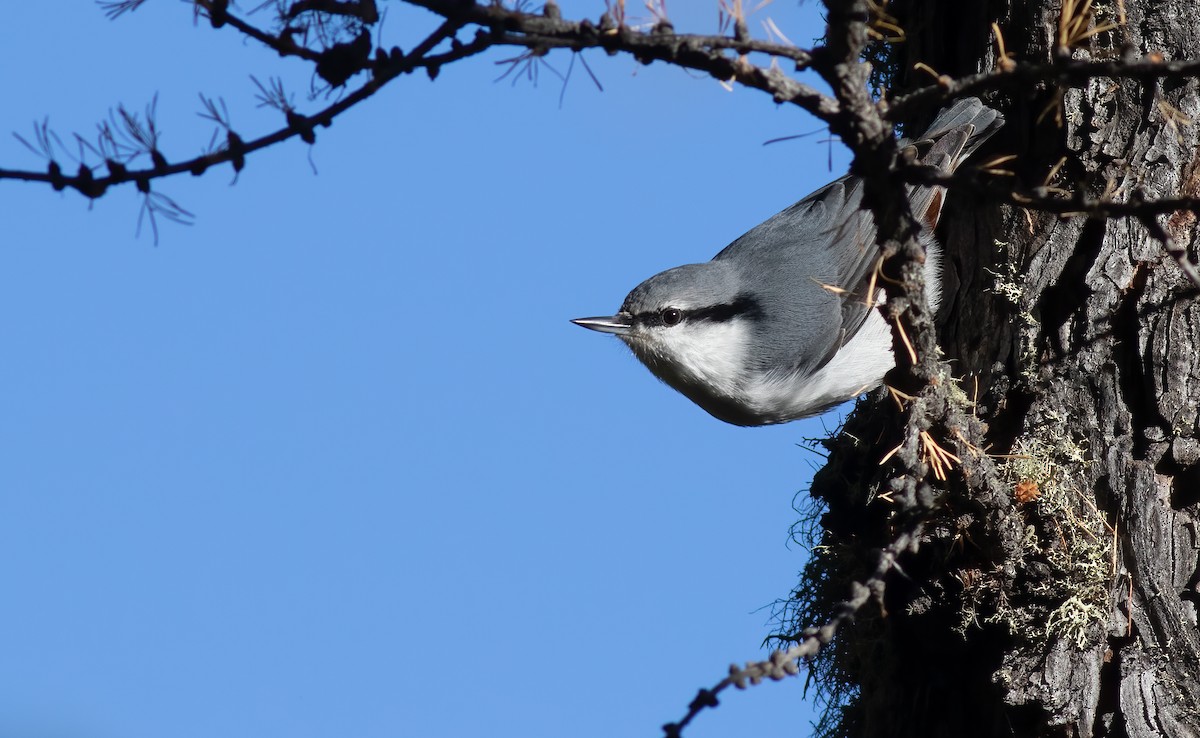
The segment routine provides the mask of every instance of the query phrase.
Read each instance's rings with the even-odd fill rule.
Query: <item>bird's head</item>
[[[611,316],[575,319],[571,322],[583,327],[618,336],[655,375],[718,418],[737,423],[735,408],[749,378],[752,338],[762,314],[762,305],[747,291],[729,266],[719,261],[676,267],[649,278],[629,293],[619,312]]]

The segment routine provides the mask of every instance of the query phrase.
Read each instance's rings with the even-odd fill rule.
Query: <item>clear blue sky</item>
[[[844,170],[846,157],[817,136],[764,148],[764,140],[818,129],[812,120],[757,93],[626,58],[588,57],[605,88],[599,93],[578,67],[560,108],[558,80],[544,73],[540,85],[495,83],[500,52],[444,70],[437,82],[408,77],[319,133],[316,148],[293,142],[253,157],[235,185],[229,168],[155,184],[198,216],[194,226],[162,225],[160,244],[135,235],[139,200],[129,186],[94,203],[40,186],[0,182],[0,592],[0,735],[39,738],[373,738],[500,736],[653,737],[732,662],[761,657],[770,603],[793,588],[806,554],[787,540],[793,501],[820,460],[797,445],[837,418],[748,430],[721,424],[652,378],[615,339],[572,327],[568,318],[611,312],[641,279],[675,264],[706,260],[744,231]],[[186,158],[208,143],[210,126],[196,116],[199,92],[224,97],[246,139],[278,123],[273,112],[255,109],[249,74],[283,76],[305,111],[309,71],[225,30],[194,24],[184,3],[156,0],[113,23],[88,1],[45,0],[6,7],[0,45],[5,93],[0,128],[27,135],[44,115],[60,133],[87,132],[118,102],[140,110],[156,92],[167,157]],[[799,679],[731,694],[687,730],[688,738],[809,733]],[[819,35],[816,4],[781,0],[754,18],[772,17],[801,46]],[[669,4],[679,30],[715,31],[716,0]],[[429,19],[389,3],[385,40],[404,45]],[[0,166],[44,165],[7,134],[0,141]],[[601,1],[562,3],[567,16],[600,16]]]

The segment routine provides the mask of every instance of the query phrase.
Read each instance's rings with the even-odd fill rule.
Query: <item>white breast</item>
[[[838,350],[831,361],[811,375],[790,375],[768,374],[755,377],[745,387],[743,400],[764,423],[780,423],[816,414],[878,386],[886,373],[894,366],[890,328],[877,311],[872,311],[858,333]]]

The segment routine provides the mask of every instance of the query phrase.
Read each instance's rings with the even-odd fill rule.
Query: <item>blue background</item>
[[[794,502],[821,459],[798,444],[836,425],[835,417],[757,430],[723,425],[653,379],[615,339],[572,327],[568,318],[612,313],[632,286],[665,267],[707,259],[742,232],[845,170],[846,156],[821,135],[766,147],[766,139],[818,130],[815,121],[752,90],[726,90],[705,76],[588,53],[605,90],[599,93],[578,64],[560,107],[560,82],[544,70],[539,84],[495,82],[508,49],[444,69],[435,83],[420,75],[401,79],[318,134],[314,149],[295,141],[253,156],[237,182],[228,167],[155,185],[198,216],[192,227],[160,223],[160,243],[136,229],[140,198],[128,185],[94,203],[38,185],[0,182],[0,735],[36,738],[263,738],[443,736],[654,736],[732,662],[764,657],[770,604],[793,588],[806,553],[788,540]],[[175,161],[207,145],[212,126],[196,116],[199,92],[227,99],[236,129],[247,139],[277,127],[278,113],[256,108],[250,75],[283,77],[302,111],[312,111],[309,68],[192,18],[184,3],[156,1],[112,23],[91,2],[46,0],[6,7],[0,49],[5,95],[0,126],[30,138],[34,120],[87,135],[117,102],[141,111],[157,91],[163,151]],[[686,732],[689,737],[809,733],[802,678],[727,695]],[[816,6],[779,3],[751,17],[755,36],[770,16],[802,47],[821,33]],[[383,41],[408,47],[433,18],[388,2]],[[716,2],[671,3],[679,31],[715,32]],[[7,135],[0,143],[0,166],[42,169],[44,164]],[[566,2],[566,17],[600,16],[601,2]]]

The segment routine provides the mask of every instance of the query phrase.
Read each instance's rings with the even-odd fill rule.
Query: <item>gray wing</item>
[[[861,181],[856,177],[844,177],[815,192],[746,233],[713,258],[735,265],[741,282],[750,287],[773,326],[771,334],[758,336],[758,345],[765,348],[760,356],[753,357],[764,367],[811,373],[825,365],[847,340],[859,330],[869,311],[863,298],[876,260],[873,219],[861,206]]]
[[[764,367],[784,367],[809,373],[821,368],[861,328],[870,311],[867,298],[878,253],[875,244],[875,229],[872,216],[862,206],[862,181],[856,176],[845,176],[820,189],[746,233],[713,258],[735,264],[743,282],[765,301],[764,311],[774,311],[780,320],[772,320],[773,334],[759,337],[759,344],[767,348],[759,359]],[[951,173],[1004,123],[1003,118],[976,98],[966,98],[941,111],[922,137],[900,141],[906,155],[922,163]],[[944,187],[910,187],[909,196],[912,211],[930,231],[936,226],[944,194]]]

